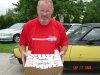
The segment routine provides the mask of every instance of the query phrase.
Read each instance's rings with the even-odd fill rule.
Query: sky
[[[11,3],[17,3],[19,1],[17,0],[0,0],[0,15],[3,14],[5,14],[7,10],[7,9],[12,8],[14,8],[14,5]]]
[[[0,3],[0,16],[2,13],[2,15],[6,13],[7,9],[12,8],[14,8],[14,5],[11,3],[16,3],[20,0],[1,0]],[[90,0],[83,0],[86,1],[92,1]]]

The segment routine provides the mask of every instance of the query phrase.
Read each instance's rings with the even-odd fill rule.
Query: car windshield
[[[71,25],[64,25],[64,26],[66,30],[66,31],[70,29]]]
[[[79,25],[74,25],[70,27],[70,30],[75,30],[81,26]]]
[[[64,25],[64,26],[66,30],[70,29],[71,25]]]
[[[17,23],[8,28],[11,29],[19,29],[17,30],[21,29],[22,29],[22,28],[25,23]]]
[[[70,38],[74,40],[76,40],[86,33],[87,32],[89,27],[87,26],[82,26],[80,27],[72,33]]]

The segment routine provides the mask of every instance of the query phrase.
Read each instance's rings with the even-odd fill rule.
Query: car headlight
[[[0,33],[0,36],[11,36],[14,35],[10,33],[4,34],[6,33],[2,33],[1,35]]]

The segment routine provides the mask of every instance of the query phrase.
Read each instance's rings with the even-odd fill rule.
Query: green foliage
[[[5,19],[3,15],[1,15],[0,18],[0,29],[4,28],[5,26],[4,27],[5,23]]]
[[[87,6],[85,14],[85,22],[98,22],[99,24],[100,20],[100,0],[93,0],[93,1],[87,4]]]
[[[75,0],[53,0],[54,6],[54,12],[53,16],[57,16],[56,17],[60,15],[62,15],[67,19],[69,19],[69,17],[67,16],[72,15],[75,17],[77,17],[75,18],[79,20],[79,18],[76,18],[80,16],[81,13],[82,15],[84,8],[84,4],[82,0],[77,0],[79,1]],[[19,19],[16,19],[20,22],[24,22],[23,21],[25,22],[28,21],[28,20],[36,17],[37,15],[37,9],[36,11],[37,1],[39,0],[18,0],[20,1],[16,4],[13,4],[16,6],[15,10],[18,14],[17,18]]]
[[[6,17],[2,15],[1,17],[0,15],[0,29],[2,29],[6,28],[10,26],[14,23],[13,18],[10,16],[6,16]]]
[[[83,15],[84,17],[83,21],[84,23],[89,22],[100,22],[100,0],[93,0],[90,2],[83,2],[83,0],[53,0],[54,6],[54,12],[53,17],[56,16],[56,19],[59,20],[59,16],[63,15],[64,17],[64,22],[70,22],[70,16],[73,16],[74,17],[73,22],[80,22],[80,15]],[[19,2],[13,5],[17,6],[13,9],[15,10],[11,10],[11,9],[7,11],[6,15],[1,15],[0,18],[0,29],[8,27],[15,23],[20,22],[26,22],[30,19],[32,19],[36,17],[37,16],[37,12],[36,8],[38,0],[19,0]]]
[[[16,19],[14,18],[16,18],[14,12],[13,14],[13,10],[7,10],[9,11],[5,14],[7,15],[1,15],[0,18],[0,29],[6,28],[10,26],[15,23],[16,23]]]
[[[15,10],[18,14],[17,18],[19,22],[24,22],[28,21],[28,20],[33,18],[36,17],[36,13],[37,11],[36,10],[37,0],[19,0],[18,4],[13,4],[16,6]]]
[[[54,6],[55,10],[54,15],[58,16],[59,15],[63,15],[65,19],[65,22],[71,22],[69,21],[70,19],[70,15],[74,16],[74,21],[80,22],[79,21],[79,19],[80,15],[81,15],[85,12],[83,12],[85,8],[84,5],[85,7],[85,3],[81,0],[62,0],[64,1],[60,0],[54,0]]]

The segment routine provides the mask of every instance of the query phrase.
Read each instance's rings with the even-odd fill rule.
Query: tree
[[[36,11],[37,13],[36,9],[36,5],[38,0],[18,0],[20,1],[16,4],[13,4],[16,6],[15,11],[16,11],[18,15],[17,19],[18,17],[19,22],[26,22],[26,21],[35,17],[36,17]]]
[[[79,19],[80,15],[83,15],[85,8],[85,2],[82,1],[84,0],[54,0],[55,5],[54,3],[55,9],[55,10],[54,14],[58,16],[59,14],[64,16],[65,17],[65,21],[68,22],[70,22],[70,16],[73,16],[74,17],[73,21],[74,19],[74,22],[79,22]]]
[[[5,20],[4,15],[1,15],[0,18],[0,29],[1,29],[5,27]]]
[[[83,0],[53,0],[54,6],[54,12],[53,16],[60,17],[58,16],[62,16],[67,19],[70,19],[70,15],[74,16],[75,17],[75,21],[79,22],[79,16],[83,14],[84,8],[84,4]],[[36,17],[37,15],[36,7],[37,5],[37,1],[39,0],[18,0],[20,1],[16,4],[13,4],[16,6],[15,11],[16,11],[18,15],[17,19],[18,17],[19,22],[24,22],[28,21],[28,20]],[[58,19],[60,18],[55,18]]]
[[[8,9],[8,10],[5,15],[1,15],[0,18],[0,29],[6,28],[17,22],[16,19],[16,15],[13,10],[14,9]]]
[[[88,22],[96,22],[94,23],[98,22],[99,24],[100,20],[100,0],[94,0],[89,3],[87,5],[85,12],[85,20],[83,21]]]

